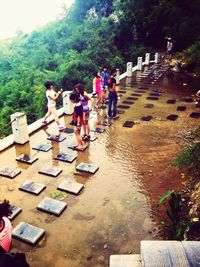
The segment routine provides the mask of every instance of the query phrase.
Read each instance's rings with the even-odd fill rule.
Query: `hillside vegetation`
[[[64,90],[71,90],[76,82],[81,81],[85,84],[88,91],[92,88],[91,80],[94,72],[103,66],[117,67],[124,72],[126,62],[131,60],[135,62],[138,55],[142,55],[147,51],[152,51],[156,49],[165,49],[166,43],[166,36],[172,37],[175,41],[175,50],[180,51],[187,48],[187,54],[193,59],[198,50],[193,48],[198,47],[200,40],[200,25],[199,17],[200,9],[199,0],[190,1],[186,0],[92,0],[76,0],[70,10],[64,10],[63,18],[56,21],[39,30],[35,30],[30,34],[19,33],[17,37],[3,42],[0,45],[0,136],[10,134],[10,128],[5,126],[10,120],[10,114],[19,111],[24,111],[27,115],[29,123],[44,115],[46,105],[45,98],[45,91],[43,85],[46,80],[54,80],[57,87],[63,86]]]

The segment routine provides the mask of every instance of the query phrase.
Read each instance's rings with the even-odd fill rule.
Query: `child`
[[[100,108],[100,104],[102,95],[101,80],[102,80],[99,72],[96,72],[95,74],[95,78],[93,80],[93,93],[94,91],[97,95],[97,99],[95,107],[98,108]]]
[[[79,99],[79,97],[76,93],[72,93],[70,96],[70,99],[72,103],[74,103],[73,123],[71,123],[75,126],[74,130],[76,138],[77,144],[75,147],[77,149],[82,149],[84,145],[83,142],[81,135],[81,127],[83,124],[83,107]]]
[[[89,141],[90,139],[90,133],[89,118],[90,112],[92,109],[93,105],[93,101],[91,97],[85,92],[83,84],[78,83],[80,84],[75,85],[75,92],[79,95],[79,99],[83,107],[83,132],[84,132],[83,136],[83,140],[85,141]],[[90,101],[90,105],[89,103]]]
[[[46,91],[46,95],[48,103],[47,104],[48,110],[46,114],[42,123],[44,124],[48,124],[47,123],[46,119],[52,114],[53,114],[55,121],[59,127],[59,131],[61,131],[65,129],[65,127],[63,126],[61,126],[57,113],[56,108],[56,102],[57,98],[61,95],[62,91],[62,89],[57,93],[53,90],[54,86],[52,82],[48,81],[45,83]]]
[[[107,101],[106,93],[108,86],[107,82],[108,78],[108,72],[107,74],[108,69],[105,65],[102,69],[101,73],[102,81],[102,106],[104,106],[105,108],[106,104],[106,99]]]

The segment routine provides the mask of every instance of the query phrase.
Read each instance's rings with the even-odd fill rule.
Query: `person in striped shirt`
[[[11,207],[8,200],[4,200],[1,204],[0,202],[0,249],[7,253],[9,252],[11,248],[12,238],[12,226],[10,221],[8,218],[9,214],[10,216],[12,212],[11,209]]]

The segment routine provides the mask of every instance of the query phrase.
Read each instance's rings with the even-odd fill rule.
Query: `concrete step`
[[[183,247],[180,241],[141,241],[141,259],[143,266],[148,267],[188,267],[190,266],[188,261]]]
[[[111,255],[110,258],[109,267],[140,267],[142,266],[141,263],[140,255],[136,254],[134,255]]]

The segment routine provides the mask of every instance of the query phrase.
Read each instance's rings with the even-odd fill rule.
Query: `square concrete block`
[[[151,96],[157,97],[163,95],[161,93],[155,92],[153,93],[148,94]]]
[[[121,103],[124,104],[130,105],[135,104],[133,103],[135,102],[126,100]]]
[[[27,154],[22,154],[16,158],[16,161],[25,163],[30,164],[31,164],[38,160],[38,158],[34,156],[30,156]]]
[[[143,95],[136,93],[135,93],[130,94],[134,97],[139,97]],[[135,100],[131,97],[128,97],[127,100],[130,99],[131,100]]]
[[[150,121],[153,117],[149,115],[145,116],[144,116],[140,119],[143,121]]]
[[[58,200],[47,197],[46,197],[37,205],[37,209],[48,213],[53,214],[57,216],[61,216],[60,215],[64,210],[67,206],[67,204],[65,202]]]
[[[157,97],[148,97],[145,99],[150,100],[159,100],[159,98]]]
[[[200,113],[196,112],[192,112],[190,115],[191,118],[196,118],[196,119],[200,118]]]
[[[141,89],[137,90],[136,89],[135,93],[134,93],[130,95],[135,95],[133,94],[137,93],[141,94],[146,93],[146,91]]]
[[[130,107],[126,105],[118,105],[118,108],[125,109],[129,109]]]
[[[74,129],[72,128],[66,128],[62,131],[69,134],[74,133]]]
[[[63,191],[77,195],[78,195],[83,188],[84,188],[83,184],[78,183],[70,180],[63,180],[65,181],[61,182],[57,188],[58,189],[62,191]]]
[[[2,168],[4,169],[0,169],[0,175],[11,179],[15,178],[17,175],[21,173],[21,170],[17,169],[7,168]]]
[[[72,163],[77,157],[78,156],[63,153],[59,153],[54,159],[59,160],[65,162],[67,162]]]
[[[167,116],[167,119],[173,121],[175,121],[178,117],[178,115],[170,114],[172,115]]]
[[[183,100],[186,102],[191,103],[193,102],[193,98],[187,97]]]
[[[104,128],[100,128],[96,127],[97,128],[93,128],[89,131],[100,133],[104,133],[105,131],[105,129]]]
[[[176,102],[176,100],[174,99],[171,99],[167,100],[167,103],[170,104],[175,104]]]
[[[111,126],[112,123],[111,123],[107,121],[101,121],[97,122],[97,125],[107,126]]]
[[[57,168],[44,168],[39,171],[38,172],[38,173],[54,177],[56,177],[63,171],[61,169]]]
[[[16,206],[12,205],[11,204],[11,208],[10,206],[12,213],[9,217],[8,217],[11,221],[15,219],[14,218],[22,211],[22,209]]]
[[[149,103],[145,105],[144,108],[153,108],[154,106],[154,104],[151,104]]]
[[[87,172],[93,174],[100,168],[98,166],[93,164],[85,163],[84,164],[83,162],[79,164],[76,168],[76,170],[81,171]]]
[[[49,137],[46,139],[57,142],[61,142],[67,138],[59,135],[53,135]]]
[[[147,90],[150,88],[147,86],[142,86],[137,89]]]
[[[45,230],[41,228],[37,227],[25,222],[21,222],[14,228],[12,233],[13,237],[14,237],[21,240],[33,245],[37,243],[41,237],[45,234]]]
[[[176,110],[179,111],[185,111],[186,110],[186,106],[178,106]]]
[[[126,121],[123,125],[123,127],[132,128],[133,124],[134,126],[134,121]]]
[[[22,184],[19,188],[19,190],[30,193],[35,195],[39,195],[46,187],[46,185],[38,183],[33,182],[33,181],[28,180]]]
[[[48,144],[39,144],[34,147],[32,149],[40,151],[47,152],[51,149],[52,149],[52,146]]]
[[[119,93],[123,94],[127,92],[126,90],[118,90],[118,94]]]
[[[81,148],[76,148],[78,147],[74,144],[69,145],[68,148],[73,150],[82,152],[86,150],[89,146],[88,143],[85,143],[83,147]]]
[[[200,102],[195,105],[196,108],[200,108]]]
[[[124,114],[126,112],[123,110],[117,110],[117,113],[120,114]]]

